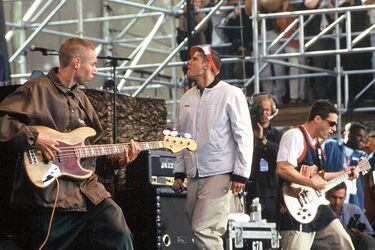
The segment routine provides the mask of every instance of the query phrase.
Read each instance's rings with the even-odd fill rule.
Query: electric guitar
[[[32,126],[39,131],[58,140],[61,153],[56,153],[54,161],[48,161],[43,153],[38,149],[31,149],[24,152],[24,165],[28,176],[32,183],[38,187],[44,188],[51,184],[57,177],[64,176],[82,180],[90,177],[94,172],[84,168],[80,165],[80,159],[99,156],[123,153],[125,148],[129,147],[130,143],[99,145],[84,145],[84,140],[95,135],[96,131],[89,127],[80,127],[68,133],[62,133],[50,128],[42,126]],[[180,137],[169,136],[165,136],[163,141],[139,142],[138,143],[141,150],[156,149],[165,148],[170,150],[174,153],[178,152],[186,148],[191,151],[196,150],[196,144],[194,140]]]
[[[285,203],[288,210],[294,219],[303,224],[310,223],[316,217],[318,209],[320,205],[329,205],[330,203],[325,197],[325,193],[336,186],[348,179],[350,172],[342,174],[327,182],[326,186],[321,191],[317,191],[312,188],[305,186],[292,183],[289,187],[288,185],[284,185],[282,190]],[[362,159],[358,164],[355,169],[363,174],[370,169],[370,165],[368,159]]]

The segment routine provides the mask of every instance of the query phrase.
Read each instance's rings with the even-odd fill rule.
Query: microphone
[[[279,110],[277,108],[274,113],[270,116],[268,116],[268,120],[270,120],[276,116],[278,114]]]
[[[102,59],[113,60],[120,60],[129,61],[132,59],[130,58],[125,57],[109,56],[97,56],[98,59]]]
[[[34,52],[35,51],[39,51],[43,54],[41,55],[47,56],[48,54],[48,52],[58,52],[54,49],[45,48],[41,47],[38,47],[34,45],[30,45],[29,50]]]

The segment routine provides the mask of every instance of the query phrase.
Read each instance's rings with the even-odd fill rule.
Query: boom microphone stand
[[[118,94],[116,83],[116,67],[118,63],[118,61],[123,60],[125,60],[128,61],[132,59],[123,57],[105,56],[97,56],[98,59],[105,59],[109,60],[109,64],[112,68],[113,80],[113,125],[113,143],[117,143],[118,130],[117,127],[117,106],[116,101],[117,103],[117,92]]]

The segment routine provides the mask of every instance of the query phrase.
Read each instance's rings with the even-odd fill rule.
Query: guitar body
[[[303,224],[309,223],[314,220],[317,214],[320,205],[329,205],[330,203],[325,197],[325,193],[336,186],[348,179],[352,171],[348,171],[341,174],[327,182],[326,186],[320,191],[317,191],[312,188],[305,186],[294,184],[289,185],[284,185],[282,190],[283,192],[283,196],[287,209],[294,219]],[[365,174],[371,167],[369,161],[366,159],[362,159],[355,168],[358,173]]]
[[[329,205],[329,201],[325,197],[325,193],[316,191],[309,187],[296,184],[292,184],[291,186],[285,185],[283,187],[283,196],[284,200],[289,212],[295,220],[296,219],[299,223],[306,224],[312,222],[316,216],[320,205]]]
[[[94,173],[90,170],[82,168],[79,162],[80,159],[76,157],[74,148],[78,146],[84,146],[84,140],[89,137],[94,136],[96,133],[94,129],[87,127],[82,127],[74,130],[68,133],[62,133],[43,126],[34,126],[32,127],[52,138],[59,140],[59,147],[62,152],[58,155],[56,157],[53,161],[47,161],[41,151],[36,149],[31,149],[25,152],[24,153],[24,165],[28,176],[32,183],[41,188],[45,188],[55,180],[55,177],[68,176],[77,179],[85,179],[91,176]]]

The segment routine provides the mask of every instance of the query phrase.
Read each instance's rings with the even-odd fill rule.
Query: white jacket
[[[213,88],[205,88],[202,95],[196,87],[192,88],[182,96],[179,109],[179,115],[177,125],[177,130],[182,133],[191,133],[192,137],[197,143],[197,150],[193,152],[184,150],[177,154],[174,166],[174,173],[185,173],[187,177],[192,178],[198,174],[199,177],[205,177],[220,174],[233,172],[232,181],[235,177],[245,180],[250,176],[253,150],[253,136],[249,110],[245,96],[240,89],[220,80]]]

